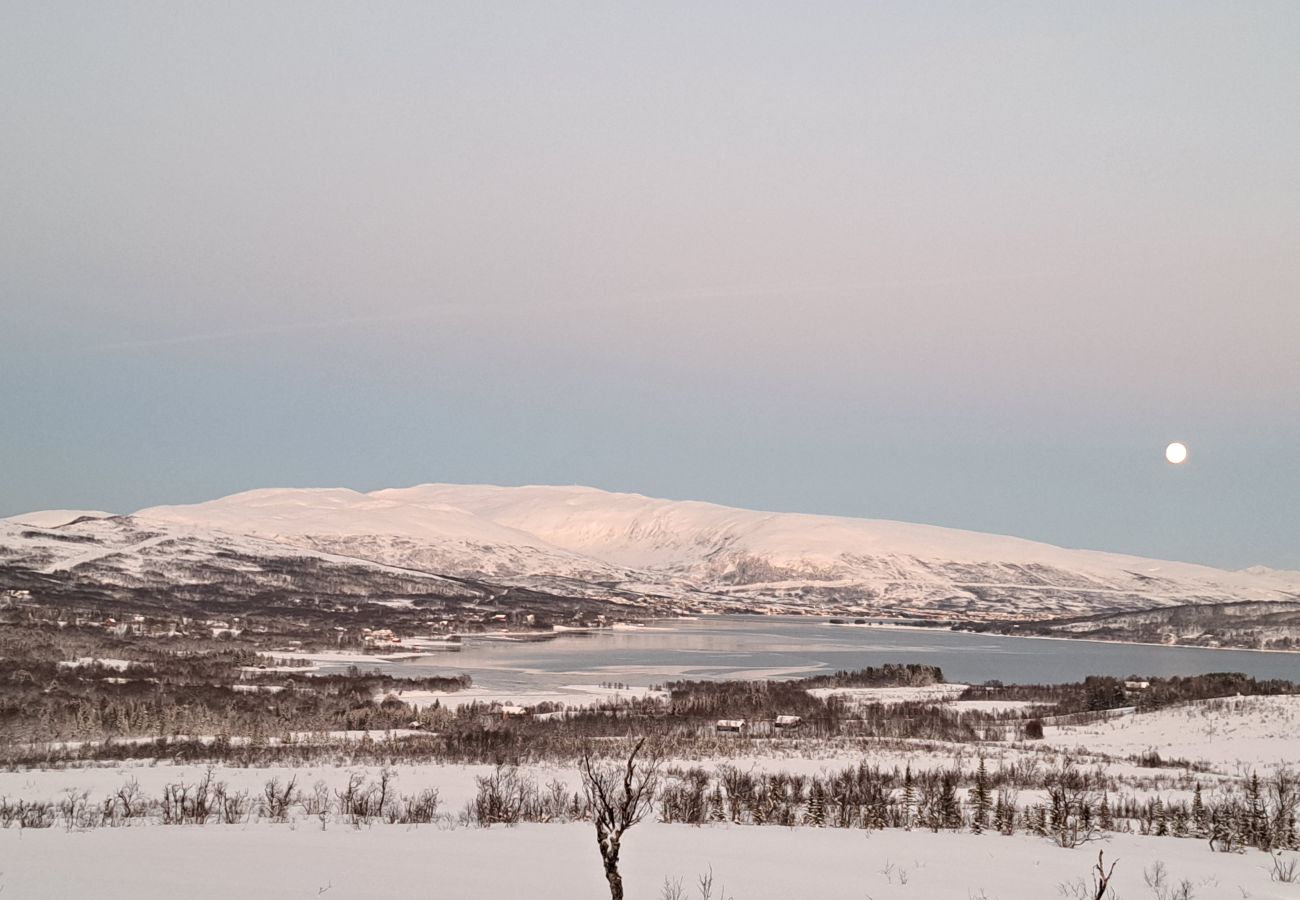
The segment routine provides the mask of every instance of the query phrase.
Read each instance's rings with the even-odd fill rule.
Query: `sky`
[[[658,2],[654,3],[7,2],[0,4],[0,516],[47,508],[130,510],[272,486],[345,486],[363,490],[430,482],[578,484],[757,508],[907,520],[1229,567],[1300,567],[1300,5],[1293,2],[893,3]],[[1184,466],[1163,462],[1170,440],[1191,448]]]

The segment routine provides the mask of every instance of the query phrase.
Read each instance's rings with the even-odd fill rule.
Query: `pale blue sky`
[[[64,505],[125,510],[277,485],[373,488],[422,482],[573,483],[754,507],[904,519],[1222,565],[1300,566],[1300,3],[1260,3],[88,3],[10,2],[0,11],[0,515]],[[1174,438],[1190,444],[1190,463],[1170,468],[1161,451]]]

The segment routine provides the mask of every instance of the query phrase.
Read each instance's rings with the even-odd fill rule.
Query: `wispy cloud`
[[[705,285],[662,291],[637,292],[606,299],[587,298],[545,303],[544,311],[556,313],[612,312],[620,309],[703,303],[727,304],[766,298],[846,297],[890,289],[967,286],[982,284],[1020,282],[1055,277],[1053,273],[1033,272],[1007,275],[892,279],[858,282],[813,282],[759,285]],[[127,351],[226,342],[235,342],[287,335],[423,321],[471,317],[487,318],[533,314],[541,307],[496,303],[441,302],[402,311],[267,323],[238,328],[119,340],[103,345],[106,351]]]

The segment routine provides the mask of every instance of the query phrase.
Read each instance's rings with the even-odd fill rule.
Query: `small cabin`
[[[504,705],[500,708],[502,719],[523,718],[527,718],[530,714],[528,710],[524,707],[512,705]]]
[[[774,722],[775,729],[784,730],[796,729],[800,727],[802,723],[802,717],[794,715],[778,715]]]
[[[743,719],[733,720],[723,719],[716,722],[715,729],[716,733],[725,733],[740,734],[747,731],[747,722]]]

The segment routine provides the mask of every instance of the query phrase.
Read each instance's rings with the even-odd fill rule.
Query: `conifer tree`
[[[1046,836],[1048,832],[1047,810],[1043,805],[1035,806],[1031,827],[1034,834],[1041,836]]]
[[[1247,801],[1245,839],[1250,844],[1264,850],[1271,849],[1271,838],[1262,787],[1257,773],[1252,773],[1246,789]]]
[[[1180,804],[1174,808],[1171,817],[1171,833],[1176,837],[1182,838],[1187,837],[1189,832],[1188,823],[1188,816],[1185,807]]]
[[[709,820],[715,822],[720,822],[724,821],[726,817],[721,785],[717,784],[710,795],[709,802]]]
[[[1003,791],[999,790],[995,810],[995,826],[1002,835],[1010,835],[1014,833],[1016,813],[1015,806]]]
[[[956,830],[961,828],[962,822],[961,808],[956,795],[955,778],[946,772],[941,781],[939,800],[940,818],[941,827]]]
[[[970,797],[973,810],[971,828],[974,834],[981,834],[988,827],[991,802],[990,790],[984,758],[980,756],[975,783],[970,793]]]
[[[804,820],[806,824],[822,828],[825,824],[825,795],[820,781],[814,779],[811,785],[808,805]]]
[[[1193,831],[1196,837],[1204,839],[1210,835],[1209,818],[1203,801],[1200,783],[1196,782],[1191,808]]]
[[[903,794],[903,826],[905,830],[911,830],[913,826],[916,804],[916,793],[914,780],[909,763],[905,770]]]

